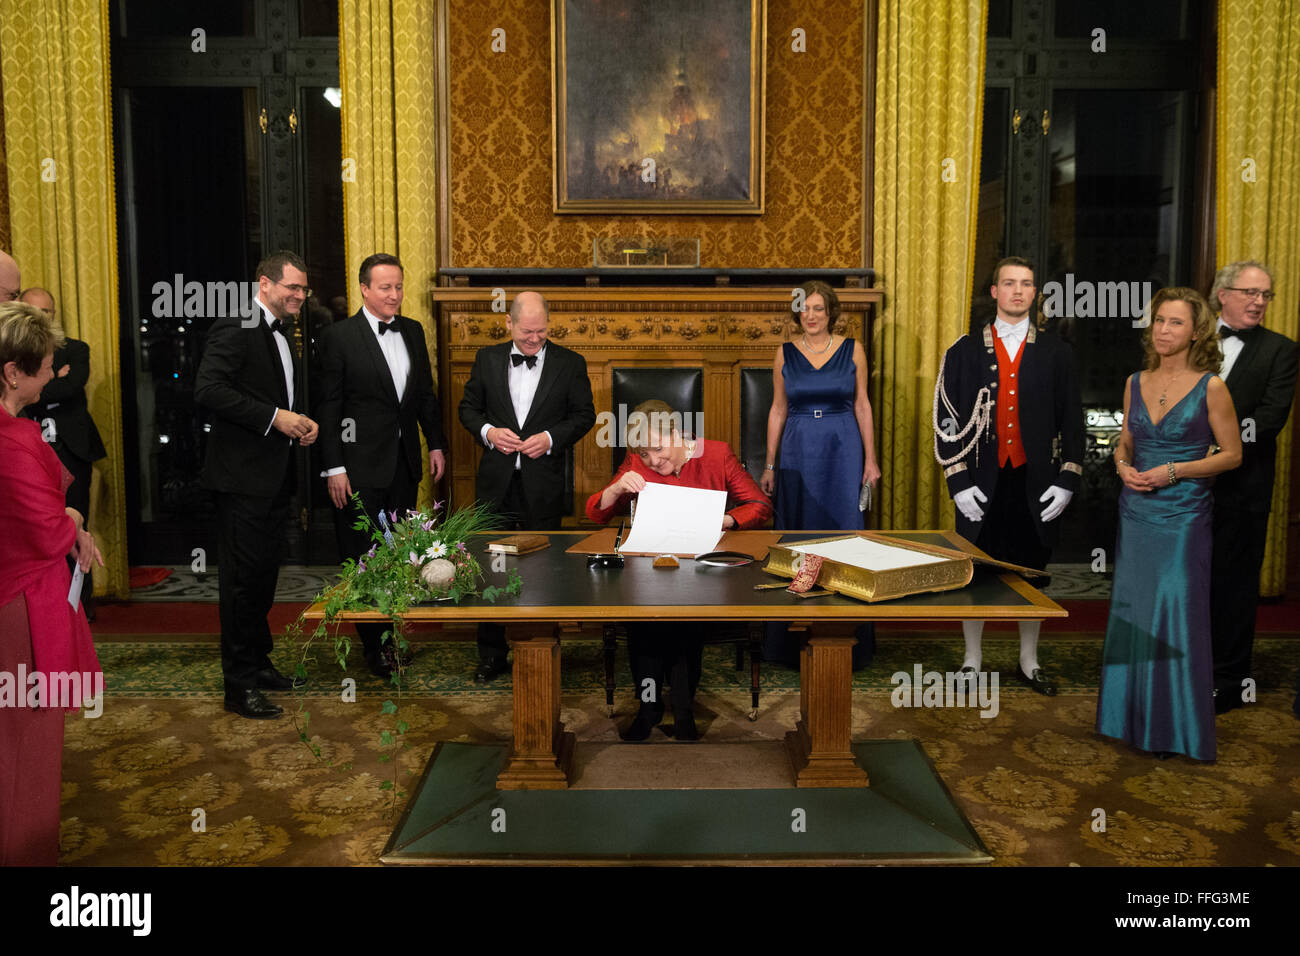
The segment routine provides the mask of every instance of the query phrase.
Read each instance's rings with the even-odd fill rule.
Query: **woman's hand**
[[[619,496],[629,494],[639,494],[646,486],[647,482],[639,473],[629,470],[623,474],[621,478],[609,486],[609,490]]]
[[[764,493],[770,497],[774,492],[776,484],[775,471],[772,469],[765,469],[759,479],[759,487]]]
[[[1124,485],[1134,491],[1145,493],[1156,489],[1134,468],[1130,465],[1124,464],[1116,464],[1117,472]]]
[[[83,573],[91,570],[92,563],[96,563],[101,567],[105,566],[102,555],[95,543],[93,536],[89,531],[78,529],[77,535],[72,554]]]
[[[1158,490],[1167,487],[1171,484],[1169,476],[1169,470],[1167,464],[1162,464],[1139,474],[1138,478],[1145,478],[1149,482],[1150,490]]]
[[[862,480],[862,484],[870,484],[874,485],[881,477],[881,472],[877,464],[874,460],[868,460],[865,465]]]

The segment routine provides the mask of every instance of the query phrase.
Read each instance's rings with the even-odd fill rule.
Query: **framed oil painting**
[[[763,149],[765,0],[552,0],[554,212],[563,213],[760,214],[763,210]]]

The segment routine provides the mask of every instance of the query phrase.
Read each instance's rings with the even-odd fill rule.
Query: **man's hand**
[[[499,452],[506,454],[513,454],[519,451],[522,442],[518,435],[508,428],[492,427],[487,430],[487,441]]]
[[[549,451],[551,443],[546,433],[542,432],[533,435],[519,444],[518,451],[530,458],[535,459],[545,454]]]
[[[298,441],[300,446],[305,447],[310,445],[317,439],[319,430],[318,425],[314,420],[308,419],[303,417],[310,425],[310,430],[307,435],[301,437]]]
[[[329,496],[335,507],[341,510],[345,508],[351,496],[352,492],[349,479],[346,472],[328,476],[327,485]]]
[[[315,439],[317,428],[316,423],[307,417],[285,409],[277,409],[273,423],[273,427],[290,438],[299,439],[310,436],[309,442]]]
[[[724,514],[722,525],[723,530],[728,530],[734,528],[736,524],[735,519],[729,514]]]
[[[1040,497],[1039,501],[1047,503],[1040,515],[1042,521],[1046,522],[1058,518],[1072,498],[1074,493],[1054,484]]]
[[[70,372],[70,364],[66,364],[57,371],[57,377],[61,378],[67,376]]]
[[[439,449],[429,451],[429,468],[432,479],[435,483],[440,480],[445,470],[445,455],[443,450]]]
[[[978,486],[972,486],[956,494],[953,499],[956,506],[967,519],[972,522],[978,522],[982,520],[984,512],[977,502],[987,502],[987,498]]]

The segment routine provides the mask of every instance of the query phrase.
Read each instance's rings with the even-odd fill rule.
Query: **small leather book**
[[[516,534],[488,543],[488,551],[492,552],[521,555],[547,548],[550,542],[548,536],[540,534]]]

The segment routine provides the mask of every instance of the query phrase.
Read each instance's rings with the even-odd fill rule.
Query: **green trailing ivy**
[[[389,618],[393,626],[381,636],[381,644],[392,644],[395,666],[390,680],[396,698],[382,701],[380,715],[393,718],[390,726],[380,730],[380,762],[393,764],[393,776],[380,783],[380,788],[393,794],[392,810],[406,794],[397,788],[400,761],[391,759],[399,751],[409,747],[404,738],[410,724],[398,717],[410,645],[405,636],[405,615],[413,605],[448,600],[458,604],[466,596],[477,596],[493,604],[503,595],[519,595],[523,581],[513,567],[504,586],[479,587],[484,577],[482,569],[465,544],[474,535],[497,530],[497,516],[482,503],[442,515],[442,504],[436,502],[431,512],[411,510],[404,517],[390,511],[376,528],[355,493],[350,497],[359,517],[353,527],[369,534],[373,545],[363,557],[343,561],[338,582],[316,596],[312,604],[323,604],[323,619],[304,637],[304,614],[288,627],[285,635],[294,643],[297,659],[294,675],[303,681],[293,721],[298,738],[322,764],[333,766],[307,732],[312,714],[306,708],[305,689],[309,663],[316,663],[316,646],[329,647],[340,668],[346,670],[352,644],[351,637],[340,628],[340,616],[346,612],[377,611]]]

